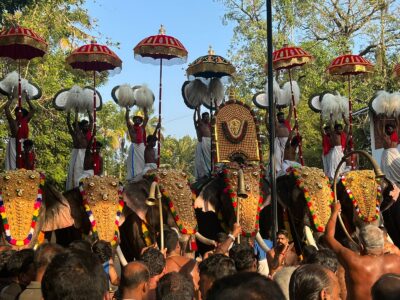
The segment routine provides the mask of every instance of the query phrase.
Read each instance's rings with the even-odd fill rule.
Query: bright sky
[[[207,54],[209,44],[214,48],[216,54],[227,58],[227,53],[233,33],[231,23],[227,26],[222,24],[222,17],[224,13],[224,8],[221,3],[213,0],[149,0],[145,1],[127,0],[88,0],[86,6],[91,17],[96,19],[102,36],[97,39],[100,44],[105,43],[107,37],[111,37],[113,41],[120,42],[120,49],[111,49],[123,60],[122,72],[110,78],[108,83],[99,89],[104,100],[111,99],[111,91],[114,86],[126,83],[133,85],[147,84],[156,96],[155,111],[158,116],[159,78],[159,66],[142,63],[134,59],[133,52],[134,46],[147,36],[158,34],[161,23],[165,27],[166,33],[179,39],[189,53],[187,63],[183,65],[165,66],[163,70],[163,76],[162,109],[164,134],[174,136],[179,138],[185,135],[196,137],[192,121],[193,110],[188,109],[184,103],[181,94],[181,87],[186,78],[185,71],[189,63],[199,57]]]

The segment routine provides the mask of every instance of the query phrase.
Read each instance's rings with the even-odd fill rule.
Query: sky
[[[153,92],[156,98],[154,105],[155,112],[158,116],[159,78],[159,65],[145,64],[134,59],[133,48],[145,37],[158,34],[161,23],[166,30],[166,34],[178,38],[188,51],[187,63],[181,65],[167,66],[163,67],[163,75],[162,108],[164,135],[169,135],[179,138],[188,135],[195,137],[195,132],[192,120],[193,111],[186,107],[181,96],[181,88],[186,78],[185,71],[189,63],[199,57],[207,54],[209,45],[213,47],[216,54],[227,58],[227,54],[233,34],[233,24],[223,25],[222,20],[224,13],[224,7],[220,2],[212,0],[149,0],[145,1],[129,0],[88,0],[86,4],[89,15],[96,20],[100,36],[96,37],[98,43],[105,44],[108,36],[115,42],[120,42],[120,48],[111,48],[122,60],[122,72],[110,77],[108,83],[98,89],[105,101],[111,99],[111,91],[113,87],[123,84],[138,85],[146,84]]]

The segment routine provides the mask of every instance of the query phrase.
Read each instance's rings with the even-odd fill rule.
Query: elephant
[[[199,189],[197,193],[198,195],[195,202],[195,208],[200,210],[199,215],[206,214],[213,212],[214,218],[218,218],[222,228],[225,232],[229,232],[232,228],[235,222],[239,222],[242,228],[242,232],[241,239],[256,240],[264,250],[268,251],[269,249],[263,240],[259,232],[261,228],[259,224],[261,212],[268,204],[269,196],[269,189],[268,184],[264,179],[258,163],[254,164],[240,164],[236,162],[224,163],[221,171],[213,178],[202,185],[195,184]],[[217,227],[216,231],[207,233],[212,236],[219,232]]]
[[[140,258],[140,254],[143,248],[153,245],[160,239],[162,240],[162,230],[159,229],[161,224],[169,226],[179,232],[181,247],[186,255],[193,256],[193,252],[197,249],[196,238],[208,244],[215,244],[215,242],[202,236],[197,230],[197,222],[193,205],[192,193],[189,187],[187,176],[183,171],[172,169],[160,169],[150,171],[141,180],[128,182],[124,187],[124,199],[128,207],[132,210],[132,214],[128,216],[124,224],[120,227],[121,237],[121,248],[128,261]],[[154,204],[151,200],[153,198],[159,198],[158,209]],[[162,215],[162,223],[159,216]]]
[[[2,226],[0,227],[1,239],[0,243],[11,247],[16,250],[28,248],[32,248],[43,240],[44,236],[44,232],[65,228],[74,224],[70,217],[69,206],[65,197],[50,184],[46,182],[44,174],[37,171],[19,169],[4,172],[0,176],[0,212],[2,220]]]

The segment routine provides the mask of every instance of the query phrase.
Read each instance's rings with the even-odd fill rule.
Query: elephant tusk
[[[311,230],[309,226],[305,225],[304,227],[304,231],[306,238],[307,243],[310,245],[314,246],[318,251],[318,247],[315,240]]]
[[[267,252],[271,250],[266,244],[263,239],[259,232],[258,231],[255,238],[258,244],[263,251]]]
[[[119,245],[118,245],[116,249],[117,254],[119,259],[122,266],[125,267],[128,263]]]
[[[203,235],[198,232],[196,232],[195,235],[196,239],[198,239],[201,243],[212,246],[216,247],[217,245],[215,241],[207,238],[203,236]]]

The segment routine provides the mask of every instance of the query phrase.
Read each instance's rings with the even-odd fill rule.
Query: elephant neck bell
[[[161,198],[161,195],[158,183],[156,182],[152,182],[150,189],[150,191],[147,199],[146,200],[146,205],[151,206],[153,206],[157,204],[157,200]]]
[[[238,197],[243,198],[247,198],[248,196],[246,192],[244,178],[244,174],[242,169],[240,169],[238,173],[238,188],[237,193]]]

